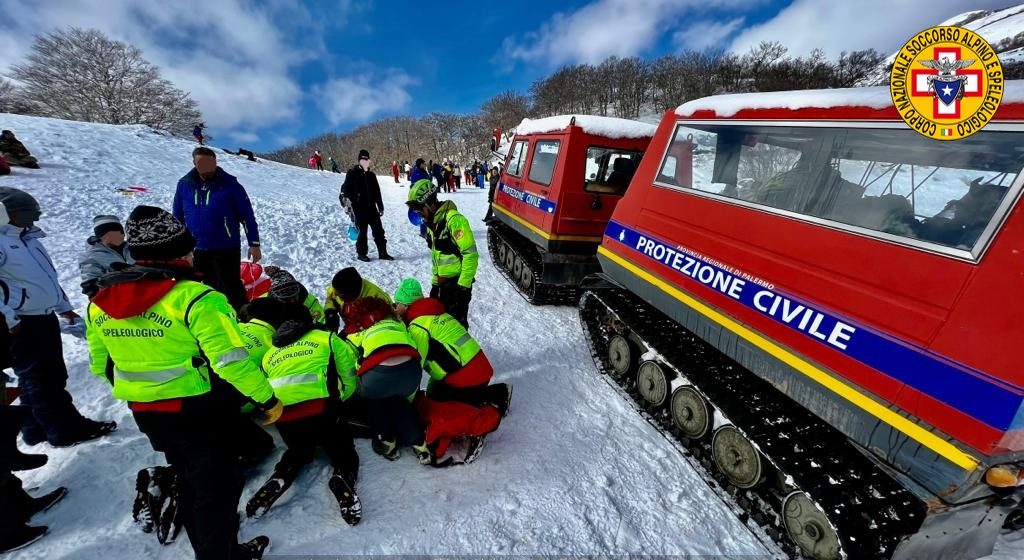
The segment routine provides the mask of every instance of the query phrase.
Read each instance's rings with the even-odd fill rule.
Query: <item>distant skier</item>
[[[323,171],[324,170],[321,153],[317,150],[311,157],[311,167],[319,171]]]
[[[204,145],[204,139],[203,130],[205,127],[205,123],[199,123],[194,126],[192,133],[195,139],[200,145]]]
[[[430,176],[426,168],[426,162],[421,158],[417,158],[408,178],[411,184],[413,184],[422,179],[429,179]]]
[[[400,183],[399,179],[400,171],[399,166],[397,161],[393,161],[392,170],[391,168],[393,178],[395,183]]]
[[[336,160],[335,160],[332,155],[329,159],[329,161],[331,165],[331,171],[334,173],[341,173],[339,166]]]

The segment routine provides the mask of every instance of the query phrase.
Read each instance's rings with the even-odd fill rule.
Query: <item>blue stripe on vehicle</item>
[[[499,191],[509,196],[552,215],[555,211],[556,203],[540,196],[508,185],[504,183],[500,183],[499,187]]]
[[[716,261],[712,256],[700,255],[612,221],[606,227],[605,235],[629,248],[636,254],[691,278],[706,288],[724,295],[788,328],[795,330],[810,339],[912,387],[1001,431],[1024,427],[1024,391],[983,372],[978,371],[917,346],[866,326],[787,293],[768,283]]]

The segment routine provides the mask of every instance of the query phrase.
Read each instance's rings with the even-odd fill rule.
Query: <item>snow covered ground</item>
[[[324,457],[306,471],[290,492],[262,520],[242,522],[243,539],[265,533],[273,539],[272,555],[432,554],[437,555],[706,555],[771,558],[777,550],[743,524],[694,469],[597,374],[583,340],[575,309],[528,306],[490,265],[481,218],[486,210],[486,190],[465,189],[451,196],[470,219],[483,254],[470,315],[473,330],[495,366],[497,379],[516,386],[511,412],[475,464],[440,470],[422,467],[408,454],[392,464],[373,454],[365,440],[356,442],[362,460],[360,488],[364,511],[362,524],[352,529],[342,522],[327,488],[328,467]],[[137,203],[169,207],[177,179],[189,169],[192,143],[155,133],[144,127],[118,127],[0,114],[0,128],[11,128],[41,162],[42,170],[15,169],[0,185],[23,188],[39,198],[44,214],[40,224],[51,235],[45,242],[61,272],[63,284],[81,313],[86,302],[78,292],[77,259],[95,214],[112,213],[125,217]],[[65,336],[65,356],[71,375],[70,388],[80,409],[91,417],[116,420],[121,427],[110,438],[69,449],[53,449],[45,443],[26,450],[50,454],[48,466],[25,474],[26,487],[68,486],[71,492],[58,506],[34,520],[51,527],[50,535],[11,558],[98,560],[110,558],[176,559],[190,556],[186,537],[166,548],[134,527],[129,516],[136,470],[162,461],[138,431],[124,404],[112,400],[106,383],[88,374],[85,343]],[[406,275],[429,280],[429,258],[415,228],[407,222],[404,206],[407,184],[396,185],[385,175],[380,180],[387,210],[384,218],[394,262],[357,263],[336,198],[342,176],[218,153],[221,165],[247,187],[260,224],[266,262],[286,267],[315,292],[322,293],[336,269],[351,265],[389,291]],[[1024,541],[1003,540],[994,559],[1024,558]],[[242,500],[247,500],[272,467],[273,459],[250,479]],[[149,193],[123,196],[117,189],[141,184]]]

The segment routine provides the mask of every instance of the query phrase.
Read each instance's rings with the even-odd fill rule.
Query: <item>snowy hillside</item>
[[[999,10],[977,10],[963,13],[935,25],[964,27],[981,35],[996,51],[1002,64],[1024,61],[1024,3]],[[883,85],[888,83],[890,71],[898,52],[892,54],[858,84],[858,86]]]
[[[496,378],[516,386],[511,412],[475,464],[442,470],[421,467],[409,453],[393,464],[373,454],[366,440],[356,441],[361,458],[360,491],[364,510],[360,526],[345,526],[327,489],[328,465],[322,456],[265,518],[243,522],[242,538],[267,533],[273,540],[271,554],[594,555],[706,555],[774,557],[778,550],[756,529],[749,528],[676,450],[595,372],[574,308],[529,307],[490,265],[481,219],[486,209],[486,190],[466,189],[451,196],[472,222],[483,255],[470,316],[473,330],[496,368]],[[189,169],[192,143],[138,127],[119,127],[0,114],[0,127],[12,129],[41,162],[42,170],[15,169],[0,185],[23,188],[38,197],[44,213],[40,225],[51,234],[45,241],[61,272],[63,284],[81,313],[86,301],[78,292],[77,259],[96,213],[127,215],[137,203],[169,206],[177,179]],[[70,389],[80,409],[91,417],[116,420],[121,427],[110,438],[69,449],[53,449],[46,443],[25,450],[50,454],[48,466],[25,474],[26,487],[69,486],[68,498],[34,521],[52,527],[49,536],[10,558],[97,560],[112,558],[176,559],[191,556],[186,538],[166,548],[131,524],[130,510],[136,470],[162,462],[138,431],[124,404],[113,400],[105,383],[88,373],[86,347],[81,341],[65,336],[65,355],[71,376]],[[430,258],[402,206],[408,187],[380,178],[387,211],[384,217],[394,262],[357,263],[336,198],[342,176],[217,153],[222,166],[246,185],[260,224],[266,262],[288,268],[313,291],[321,294],[336,269],[352,265],[390,292],[405,275],[428,280]],[[1024,541],[1002,541],[995,559],[1024,558]],[[250,478],[242,500],[247,500],[269,472],[276,457]],[[127,186],[146,186],[149,193],[128,196],[116,191]]]

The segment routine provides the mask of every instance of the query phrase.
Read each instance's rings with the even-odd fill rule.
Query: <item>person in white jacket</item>
[[[40,240],[47,235],[34,224],[42,214],[38,202],[26,192],[11,187],[0,187],[0,198],[7,215],[0,226],[0,311],[11,334],[13,366],[21,391],[21,402],[30,408],[31,414],[22,429],[22,437],[29,446],[46,440],[54,446],[69,446],[103,436],[116,429],[116,423],[95,421],[84,417],[75,407],[66,388],[68,374],[64,361],[59,316],[72,325],[83,322],[75,312],[59,282],[57,271]]]

